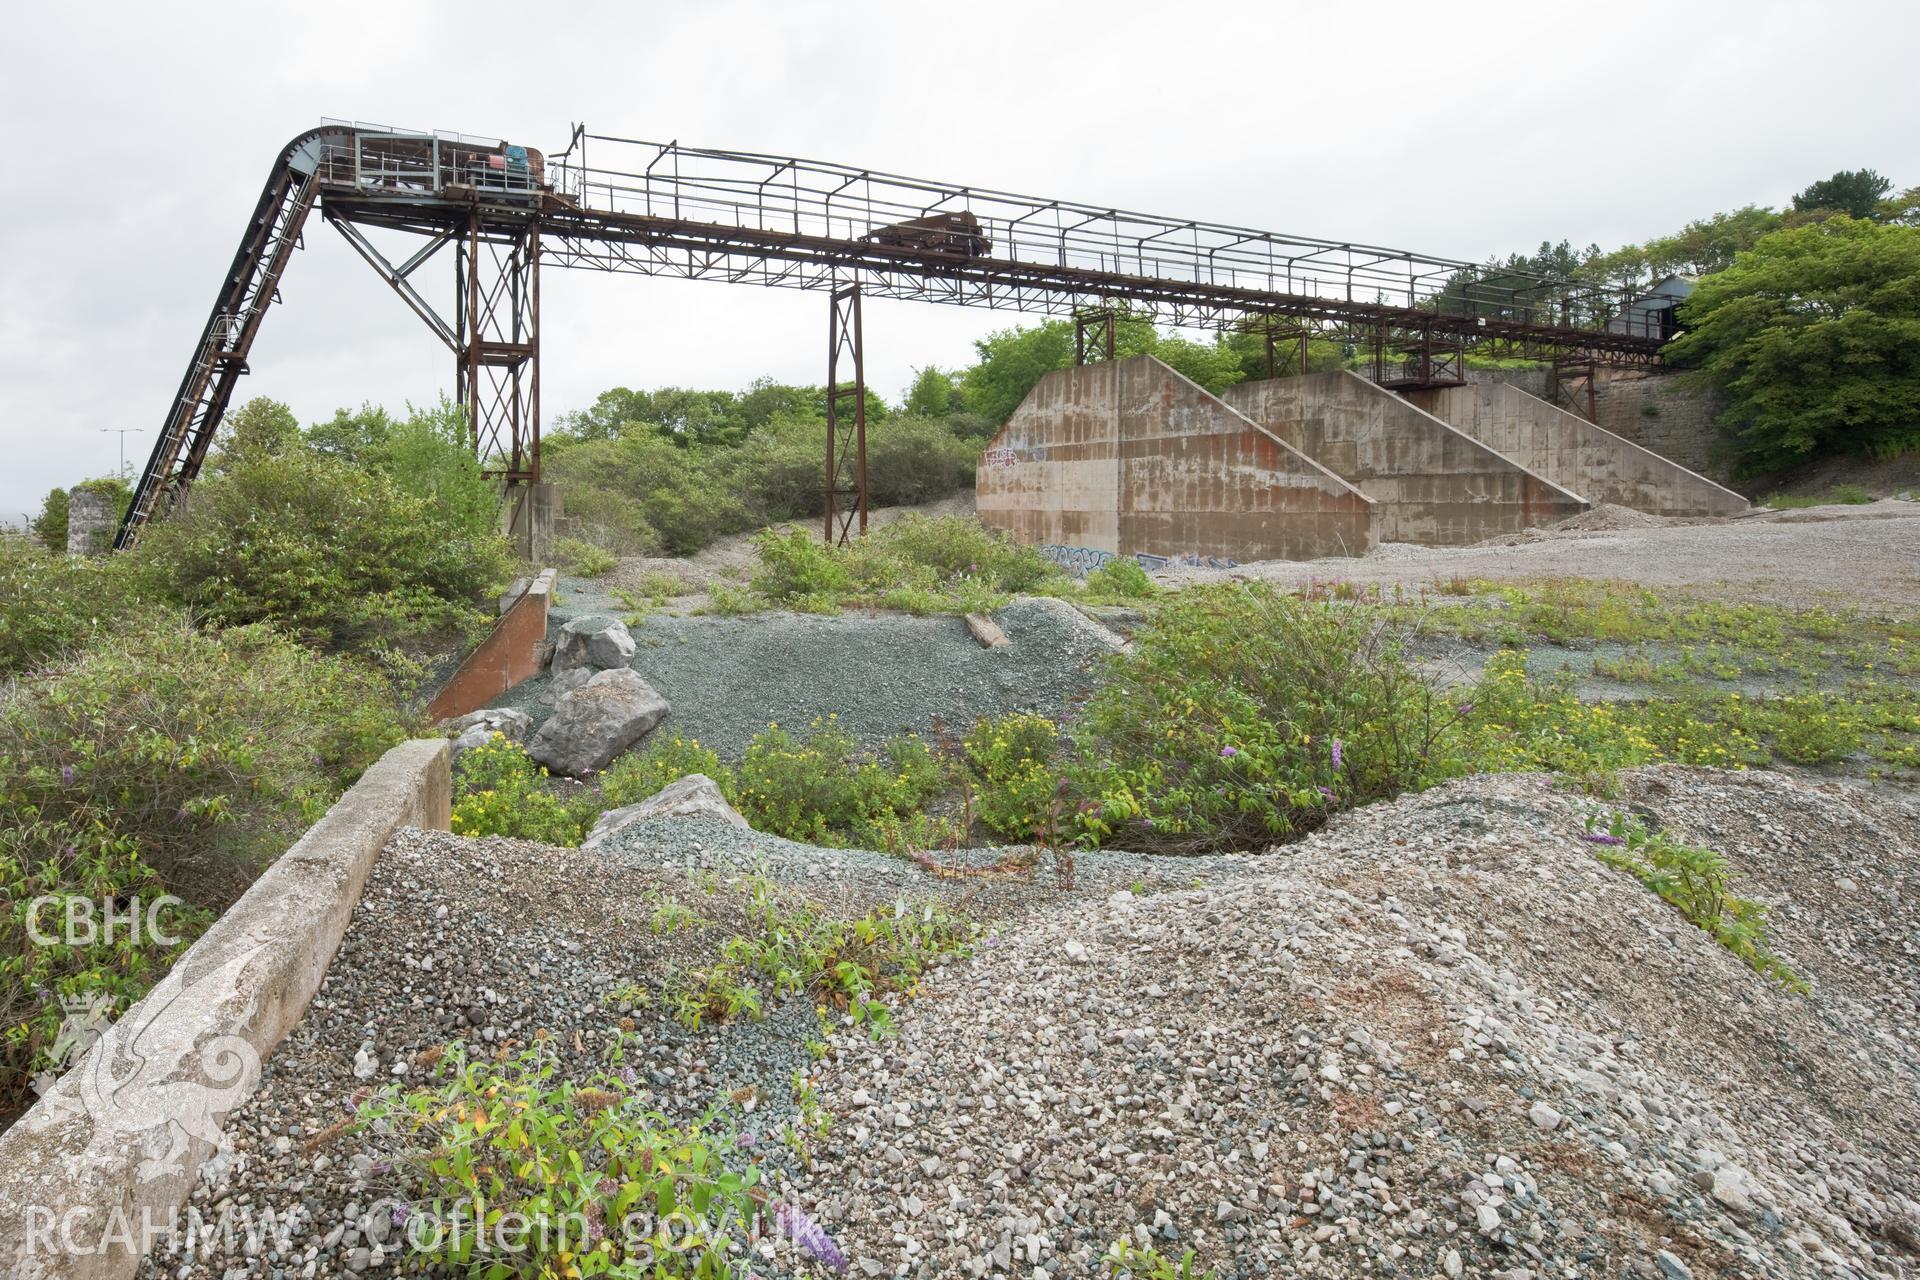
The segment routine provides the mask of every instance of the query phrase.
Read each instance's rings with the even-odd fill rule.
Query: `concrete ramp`
[[[977,510],[982,521],[1073,565],[1089,567],[1113,556],[1224,564],[1263,559],[1300,559],[1363,554],[1376,544],[1375,506],[1362,492],[1157,359],[1140,357],[1047,373],[990,443],[977,466]]]
[[[1493,382],[1404,393],[1410,402],[1522,466],[1595,503],[1607,502],[1662,516],[1711,516],[1739,514],[1750,506],[1741,495],[1590,422],[1506,383]]]
[[[1340,371],[1244,383],[1226,390],[1224,401],[1357,487],[1377,504],[1379,540],[1434,545],[1466,545],[1503,533],[1552,524],[1588,509],[1587,500],[1505,457],[1443,421],[1351,372]]]

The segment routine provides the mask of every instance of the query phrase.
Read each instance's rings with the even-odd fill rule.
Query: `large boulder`
[[[623,667],[596,673],[581,686],[557,699],[553,712],[528,745],[528,754],[553,772],[579,777],[602,769],[656,726],[669,712],[669,704],[635,672]]]
[[[585,848],[596,848],[621,830],[641,820],[666,817],[711,817],[741,829],[749,829],[748,821],[727,802],[716,783],[706,775],[696,773],[684,776],[654,795],[635,804],[603,812],[584,843]]]
[[[617,619],[601,615],[588,615],[568,621],[559,631],[549,666],[549,673],[557,679],[569,671],[580,669],[600,671],[624,668],[630,663],[636,651],[636,645],[627,627]]]

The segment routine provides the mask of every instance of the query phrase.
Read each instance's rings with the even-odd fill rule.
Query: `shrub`
[[[716,753],[696,740],[685,739],[676,734],[663,738],[653,737],[642,751],[627,753],[616,760],[600,776],[601,795],[606,808],[617,808],[643,801],[688,774],[702,774],[714,780],[731,804],[738,786],[733,770],[724,764]]]
[[[143,608],[124,557],[70,558],[37,550],[17,539],[0,540],[0,675],[29,671],[87,643],[97,632],[126,625],[127,617]]]
[[[1114,657],[1074,732],[1075,756],[1065,769],[1078,803],[1072,819],[1079,841],[1177,853],[1248,846],[1310,830],[1331,810],[1383,798],[1461,770],[1458,714],[1404,658],[1402,637],[1369,613],[1335,604],[1304,602],[1259,583],[1188,589],[1159,611],[1127,651]]]
[[[38,1073],[59,1074],[86,1045],[61,1036],[64,1028],[70,1037],[75,1021],[97,1030],[118,1016],[164,974],[175,955],[204,930],[211,913],[191,907],[145,914],[167,890],[156,873],[141,859],[138,840],[115,830],[105,815],[75,806],[53,821],[42,817],[34,806],[0,801],[0,979],[0,1122],[30,1103],[30,1087]],[[139,932],[122,926],[109,938],[102,929],[89,938],[61,928],[67,900],[78,899],[97,912],[103,903],[143,913]],[[150,922],[172,940],[165,941],[146,930]]]
[[[30,521],[29,528],[44,550],[62,554],[67,550],[70,496],[66,489],[57,487],[49,492],[39,513]]]
[[[1117,558],[1107,562],[1088,574],[1085,583],[1087,594],[1098,597],[1111,597],[1129,600],[1144,598],[1153,594],[1156,588],[1145,569],[1134,558]]]
[[[1058,568],[1032,548],[1014,543],[971,518],[904,517],[877,528],[848,548],[830,547],[806,530],[769,531],[754,539],[763,566],[752,582],[755,594],[785,607],[827,612],[842,606],[879,606],[917,613],[986,611],[1004,602],[1009,594],[1053,587],[1067,581]]]
[[[618,565],[618,558],[612,553],[590,542],[575,537],[563,537],[556,540],[553,547],[553,559],[565,571],[576,576],[591,578],[600,577],[612,571]]]
[[[230,899],[382,751],[405,735],[390,686],[355,660],[314,654],[265,626],[204,633],[180,621],[164,621],[122,634],[113,646],[98,646],[68,665],[24,686],[0,712],[0,804],[36,816],[51,828],[84,827],[98,817],[134,842],[141,857],[171,890],[193,901],[219,905]]]
[[[464,753],[459,763],[450,827],[454,833],[469,837],[502,836],[567,847],[579,846],[599,809],[590,794],[583,792],[576,803],[569,803],[551,789],[547,770],[532,759],[523,748],[496,731],[487,742]]]
[[[476,530],[471,512],[444,506],[433,496],[414,493],[386,474],[305,450],[281,455],[247,455],[224,472],[202,478],[186,510],[147,532],[138,554],[151,588],[223,626],[269,620],[322,647],[371,650],[383,645],[418,644],[456,629],[478,629],[489,621],[476,602],[506,579],[513,563],[506,542],[489,526]]]
[[[729,1134],[714,1130],[706,1120],[682,1128],[646,1108],[628,1073],[597,1072],[578,1083],[559,1074],[551,1044],[543,1039],[506,1062],[469,1062],[457,1043],[443,1052],[431,1086],[404,1092],[391,1085],[360,1107],[359,1126],[401,1146],[396,1163],[415,1198],[403,1223],[408,1241],[432,1263],[488,1276],[545,1277],[587,1274],[712,1277],[734,1274],[730,1255],[756,1215],[757,1171]],[[526,1225],[523,1249],[487,1250],[493,1225],[501,1214],[518,1216]]]
[[[859,815],[853,771],[847,766],[855,745],[831,718],[814,721],[804,740],[773,724],[750,742],[737,773],[740,810],[755,828],[792,839],[819,844],[830,843],[834,829],[850,827]]]
[[[832,599],[851,588],[852,580],[844,553],[803,529],[767,530],[752,540],[761,564],[752,581],[752,590],[770,600],[791,604]]]
[[[1005,837],[1021,840],[1035,839],[1047,821],[1057,792],[1057,777],[1053,764],[1058,744],[1058,730],[1054,722],[1038,715],[1015,713],[979,721],[962,745],[976,781],[975,801],[977,817],[985,826]]]
[[[1638,817],[1622,813],[1606,815],[1591,811],[1586,819],[1586,839],[1598,846],[1597,856],[1609,865],[1627,871],[1759,973],[1794,991],[1805,992],[1808,986],[1767,946],[1765,905],[1730,893],[1731,868],[1725,856],[1713,850],[1684,843],[1663,832],[1651,832]]]

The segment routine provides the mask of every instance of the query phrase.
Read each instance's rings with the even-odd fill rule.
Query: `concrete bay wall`
[[[1454,546],[1556,522],[1588,509],[1588,501],[1498,453],[1404,399],[1350,372],[1342,371],[1243,383],[1225,391],[1225,402],[1362,491],[1376,503],[1379,540]]]
[[[982,454],[977,470],[977,507],[981,521],[1030,544],[1096,553],[1241,561],[1363,554],[1375,544],[1374,506],[1359,490],[1155,358],[1144,356],[1050,373],[1043,377]]]
[[[1606,502],[1668,517],[1733,515],[1748,509],[1748,502],[1738,494],[1639,445],[1509,384],[1489,382],[1464,386],[1407,392],[1409,401],[1513,461],[1594,503]]]
[[[446,831],[452,802],[448,742],[422,739],[395,745],[228,909],[30,1110],[0,1136],[0,1275],[12,1280],[120,1280],[133,1275],[142,1249],[156,1233],[181,1226],[176,1216],[193,1186],[198,1167],[217,1144],[225,1117],[254,1091],[265,1058],[299,1019],[322,982],[376,859],[402,825]]]

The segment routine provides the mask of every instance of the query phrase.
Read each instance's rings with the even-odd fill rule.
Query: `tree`
[[[43,503],[41,511],[30,523],[31,531],[43,547],[50,551],[65,552],[68,538],[69,497],[67,489],[56,487],[50,491]]]
[[[1870,168],[1850,171],[1840,171],[1826,179],[1813,183],[1793,198],[1793,209],[1804,212],[1819,209],[1837,210],[1857,220],[1873,217],[1878,202],[1889,193],[1893,183]]]
[[[1676,274],[1699,276],[1721,271],[1731,265],[1737,254],[1751,248],[1760,238],[1781,228],[1783,221],[1781,213],[1760,206],[1748,205],[1736,210],[1689,223],[1681,232],[1649,241],[1642,249],[1651,278],[1657,279]]]
[[[1885,454],[1920,448],[1920,426],[1913,409],[1920,401],[1920,228],[1885,225],[1838,215],[1827,220],[1772,233],[1741,254],[1727,270],[1703,278],[1680,312],[1685,332],[1665,349],[1671,361],[1699,368],[1729,396],[1730,407],[1720,420],[1739,450],[1738,470],[1750,475],[1832,453]]]
[[[1876,221],[1905,226],[1920,226],[1920,186],[1914,186],[1897,195],[1881,201],[1875,212]]]
[[[907,415],[917,417],[942,417],[959,407],[958,385],[953,375],[930,365],[917,371],[903,403],[903,410]]]
[[[253,399],[226,416],[221,428],[220,452],[235,457],[251,453],[279,456],[302,443],[299,422],[287,405],[264,396]]]

